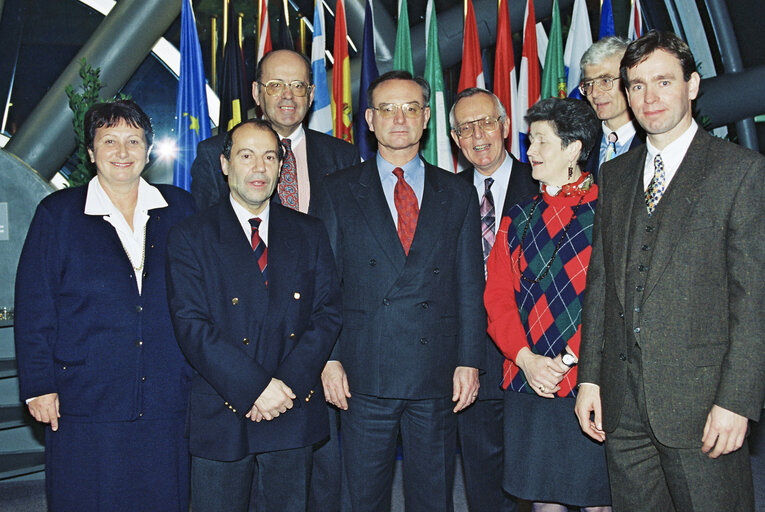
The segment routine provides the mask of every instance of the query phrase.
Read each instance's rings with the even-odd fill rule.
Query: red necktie
[[[253,250],[266,285],[268,284],[267,273],[267,248],[265,243],[259,235],[259,226],[261,222],[261,218],[255,217],[248,220],[251,226],[251,242]]]
[[[397,228],[398,234],[405,252],[407,256],[415,233],[419,211],[417,199],[412,187],[404,180],[404,171],[399,166],[392,171],[398,180],[394,189],[394,201],[398,216],[398,224]]]
[[[278,185],[278,195],[282,204],[295,210],[299,210],[299,203],[298,188],[296,159],[291,147],[291,141],[287,138],[281,139],[285,149],[280,179]]]

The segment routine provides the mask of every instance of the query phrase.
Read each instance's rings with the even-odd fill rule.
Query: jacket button
[[[137,305],[135,308],[136,312],[142,312],[143,309],[141,305]]]
[[[383,301],[382,300],[384,306],[389,306],[390,304],[390,300],[388,298],[384,298]]]
[[[142,340],[137,340],[135,344],[139,347],[142,346],[143,342]]]
[[[650,248],[650,246],[646,244],[644,244],[641,248],[642,251],[648,251]]]
[[[231,299],[232,306],[233,305],[238,305],[239,301],[240,300],[236,297],[235,297]]]
[[[634,329],[634,333],[638,334],[639,332],[640,334],[640,327],[635,327]]]
[[[306,397],[305,400],[306,404],[307,403],[310,401],[310,397]]]
[[[640,308],[641,307],[637,306],[634,308],[634,312],[640,313],[638,312],[640,312]]]
[[[427,302],[423,302],[422,304],[421,302],[421,307],[424,309],[428,309],[429,307],[429,303]]]
[[[296,292],[293,294],[293,298],[296,300],[298,300],[302,297],[301,296],[300,292]]]
[[[235,413],[237,412],[236,409],[232,409],[232,412]]]
[[[623,319],[624,317],[625,316],[623,312],[619,312],[619,317]]]
[[[143,279],[147,279],[148,275],[147,271],[146,273],[145,271],[143,274]]]
[[[433,269],[433,273],[435,274],[439,274],[440,270],[438,267],[436,267]]]
[[[142,377],[141,378],[141,382],[145,382],[146,381],[146,377],[144,376]]]
[[[644,265],[640,264],[638,267],[638,271],[641,272],[645,272],[647,269],[648,268]]]
[[[654,226],[650,225],[647,225],[645,229],[646,232],[650,233],[654,231]]]
[[[428,339],[426,338],[420,338],[420,340],[419,340],[421,344],[426,344],[428,343]]]
[[[372,267],[376,266],[376,260],[374,259],[370,259],[369,262],[369,266]]]
[[[635,288],[637,292],[642,292],[644,288],[642,285],[637,285],[639,286],[635,286],[637,287]]]
[[[249,343],[249,339],[246,337],[245,336],[242,340],[242,342],[244,345],[248,345]]]
[[[296,339],[296,334],[294,333],[290,333],[289,338],[290,339]]]
[[[622,361],[626,361],[626,359],[627,359],[625,354],[624,353],[620,353],[619,355],[619,359]]]

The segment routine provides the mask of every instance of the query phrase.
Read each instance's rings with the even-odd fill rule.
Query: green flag
[[[396,43],[393,64],[393,70],[404,70],[414,74],[408,14],[407,0],[400,0],[399,6],[398,29],[397,27]]]
[[[553,97],[558,97],[562,98],[566,97],[566,76],[563,55],[563,48],[561,24],[558,1],[554,0],[552,10],[552,22],[551,31],[545,58],[545,63],[542,75],[541,94],[541,99]]]
[[[436,15],[433,0],[428,0],[426,11],[426,52],[425,79],[430,85],[431,89],[430,106],[431,114],[421,156],[429,163],[447,170],[453,171],[453,161],[449,136],[448,113],[444,92],[444,83],[438,41]]]

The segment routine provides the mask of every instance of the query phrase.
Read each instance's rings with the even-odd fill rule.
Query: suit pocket
[[[717,366],[721,365],[726,353],[728,349],[728,344],[724,342],[722,343],[718,343],[698,346],[688,347],[687,352],[687,360],[689,364],[696,367]]]

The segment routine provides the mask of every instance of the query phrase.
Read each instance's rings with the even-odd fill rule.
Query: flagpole
[[[298,14],[299,18],[298,18],[300,23],[299,28],[300,49],[301,53],[306,54],[307,40],[306,19],[300,14]]]
[[[237,14],[238,22],[238,44],[241,48],[243,39],[242,35],[243,23],[243,18],[244,14],[240,12],[240,13]]]
[[[217,50],[218,44],[217,21],[217,17],[212,15],[211,20],[211,79],[212,89],[217,92]]]
[[[289,20],[288,0],[283,0],[284,16],[286,26],[288,29],[290,25]]]
[[[223,0],[223,47],[225,48],[227,42],[228,24],[228,0]]]

